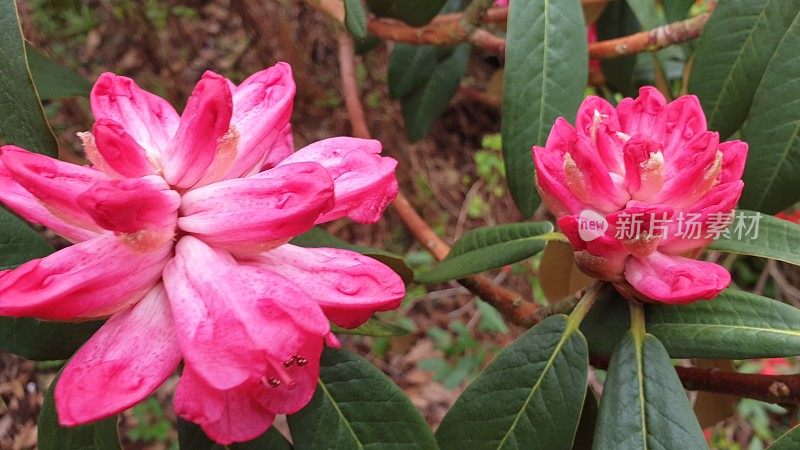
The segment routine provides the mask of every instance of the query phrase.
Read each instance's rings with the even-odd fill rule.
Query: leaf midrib
[[[334,398],[330,393],[324,383],[320,380],[318,380],[318,384],[322,390],[324,395],[328,398],[334,409],[357,444],[359,449],[364,450],[365,448],[363,444],[360,440],[348,421],[346,417],[338,406],[338,405]]]
[[[512,433],[523,414],[527,409],[534,395],[543,381],[544,377],[553,366],[556,356],[561,353],[561,351],[567,341],[575,331],[568,332],[565,321],[565,327],[562,331],[562,336],[552,353],[536,382],[531,388],[530,392],[511,425],[497,447],[498,450],[502,448]]]

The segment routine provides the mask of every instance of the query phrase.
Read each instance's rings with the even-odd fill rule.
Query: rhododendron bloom
[[[123,411],[152,393],[183,361],[184,367],[175,395],[174,408],[180,416],[200,424],[207,434],[220,443],[251,440],[266,431],[276,414],[294,413],[309,402],[316,388],[320,354],[325,344],[338,345],[328,321],[352,328],[366,321],[373,312],[397,308],[406,289],[395,272],[375,260],[347,250],[297,247],[286,242],[317,224],[347,216],[362,223],[375,222],[396,194],[395,160],[379,156],[381,145],[376,141],[340,137],[317,142],[293,153],[289,121],[295,89],[289,66],[282,63],[255,74],[237,86],[217,73],[205,72],[180,116],[166,101],[139,88],[131,79],[107,73],[100,76],[91,93],[91,105],[96,121],[91,132],[80,133],[91,167],[77,166],[11,146],[0,148],[0,201],[26,219],[44,225],[76,245],[0,273],[0,315],[57,320],[109,319],[67,364],[54,391],[60,423],[75,426]]]
[[[579,109],[574,127],[562,118],[557,119],[544,147],[533,147],[537,187],[544,202],[558,218],[558,225],[574,247],[577,266],[590,276],[615,283],[619,290],[645,301],[681,304],[714,297],[730,283],[730,274],[720,265],[691,259],[730,223],[731,213],[740,197],[743,186],[741,179],[747,153],[747,144],[739,141],[719,142],[719,134],[707,130],[706,120],[696,96],[683,96],[669,103],[655,88],[643,87],[636,99],[626,98],[615,108],[599,97],[587,97]]]

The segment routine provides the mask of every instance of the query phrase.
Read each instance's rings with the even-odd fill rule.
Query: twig
[[[537,305],[524,299],[520,294],[497,285],[489,278],[481,275],[473,275],[457,281],[476,295],[495,306],[501,313],[513,323],[524,326],[531,326],[535,323],[534,316]],[[355,136],[370,139],[371,135],[367,126],[354,71],[355,57],[352,39],[344,31],[339,38],[339,61],[344,99]],[[451,248],[439,237],[416,211],[402,192],[399,192],[392,206],[395,211],[420,244],[430,251],[437,260],[445,259]]]
[[[717,368],[687,367],[676,366],[675,369],[684,387],[688,390],[698,390],[745,397],[772,403],[787,404],[800,404],[800,375],[771,375],[747,374],[738,372],[721,370]],[[590,364],[596,368],[607,369],[609,364],[609,358],[590,355]]]
[[[475,14],[468,8],[465,12],[439,16],[423,27],[414,27],[395,19],[368,17],[368,32],[382,39],[417,45],[452,45],[468,42],[500,56],[505,53],[506,41],[479,26],[486,23],[496,23],[507,20],[508,8],[485,8],[481,14]],[[681,43],[697,38],[701,33],[711,13],[711,10],[692,18],[614,39],[596,42],[589,44],[589,57],[596,59],[614,58],[647,51],[656,51],[673,44]],[[309,5],[326,13],[340,23],[344,21],[343,2],[336,0],[305,0]],[[474,8],[480,12],[479,7],[483,7],[483,0],[477,0],[469,6],[480,3]]]

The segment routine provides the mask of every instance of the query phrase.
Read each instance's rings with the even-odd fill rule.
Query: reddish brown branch
[[[676,366],[675,369],[685,389],[735,395],[741,397],[745,397],[772,403],[787,404],[800,404],[800,375],[770,375],[750,374],[721,370],[717,368],[689,367]],[[592,366],[603,369],[607,369],[609,364],[609,358],[591,355],[589,360]]]
[[[397,20],[372,17],[368,18],[368,28],[370,33],[382,39],[417,45],[452,45],[468,42],[495,54],[501,55],[505,53],[506,41],[479,26],[488,23],[501,23],[507,20],[509,8],[503,7],[485,9],[482,14],[470,17],[469,12],[440,15],[428,24],[421,27],[414,27]],[[590,58],[599,59],[613,58],[648,51],[655,51],[668,46],[697,38],[701,33],[711,13],[710,11],[692,18],[615,39],[596,42],[589,45]],[[344,21],[344,12],[342,2],[337,0],[305,0],[311,5],[325,12],[339,22]],[[585,5],[594,0],[584,0]]]
[[[475,294],[493,305],[513,323],[524,326],[530,326],[535,323],[534,316],[537,306],[533,303],[525,300],[520,294],[496,285],[491,279],[480,275],[473,275],[457,281]],[[352,39],[343,32],[339,39],[339,55],[340,73],[344,98],[349,117],[351,121],[354,135],[363,138],[371,137],[366,121],[354,70],[355,58]],[[439,237],[416,211],[402,192],[398,192],[397,198],[392,205],[395,211],[420,244],[430,251],[437,260],[445,259],[451,248]]]

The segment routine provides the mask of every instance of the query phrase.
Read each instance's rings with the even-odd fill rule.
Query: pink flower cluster
[[[730,274],[720,265],[691,259],[713,240],[707,236],[713,218],[732,211],[741,195],[743,184],[741,180],[748,148],[746,143],[738,141],[720,142],[717,133],[708,131],[704,114],[696,96],[683,96],[669,103],[655,88],[644,87],[636,99],[626,98],[615,108],[599,97],[590,96],[580,105],[574,127],[561,117],[557,120],[544,147],[533,147],[537,187],[544,202],[558,218],[558,225],[574,247],[577,266],[592,277],[614,282],[620,289],[642,300],[678,304],[713,298],[730,283]],[[617,239],[617,228],[622,217],[666,218],[671,227],[678,227],[675,217],[680,213],[695,216],[701,227],[700,238],[683,238],[676,230],[668,229],[663,233],[641,233],[630,239]],[[581,235],[581,222],[587,213],[592,216],[601,216],[607,228],[585,239]],[[642,229],[653,229],[645,224]]]
[[[300,248],[286,242],[316,225],[346,216],[359,222],[376,222],[396,194],[395,160],[380,156],[381,146],[377,141],[341,137],[320,141],[293,153],[290,120],[295,89],[289,66],[282,63],[253,75],[239,85],[208,71],[197,84],[180,116],[166,101],[139,88],[131,79],[107,73],[100,76],[91,93],[91,107],[96,120],[91,132],[80,133],[91,167],[73,165],[11,146],[0,148],[0,202],[28,220],[43,225],[76,244],[0,274],[0,315],[71,321],[111,317],[67,364],[54,391],[60,423],[75,426],[123,411],[149,395],[184,362],[174,401],[176,413],[201,425],[207,434],[220,443],[249,440],[265,432],[276,414],[294,413],[308,403],[317,387],[320,354],[325,344],[337,346],[328,321],[350,328],[365,322],[373,312],[397,308],[405,292],[403,281],[390,269],[375,260],[350,251],[326,248]]]

